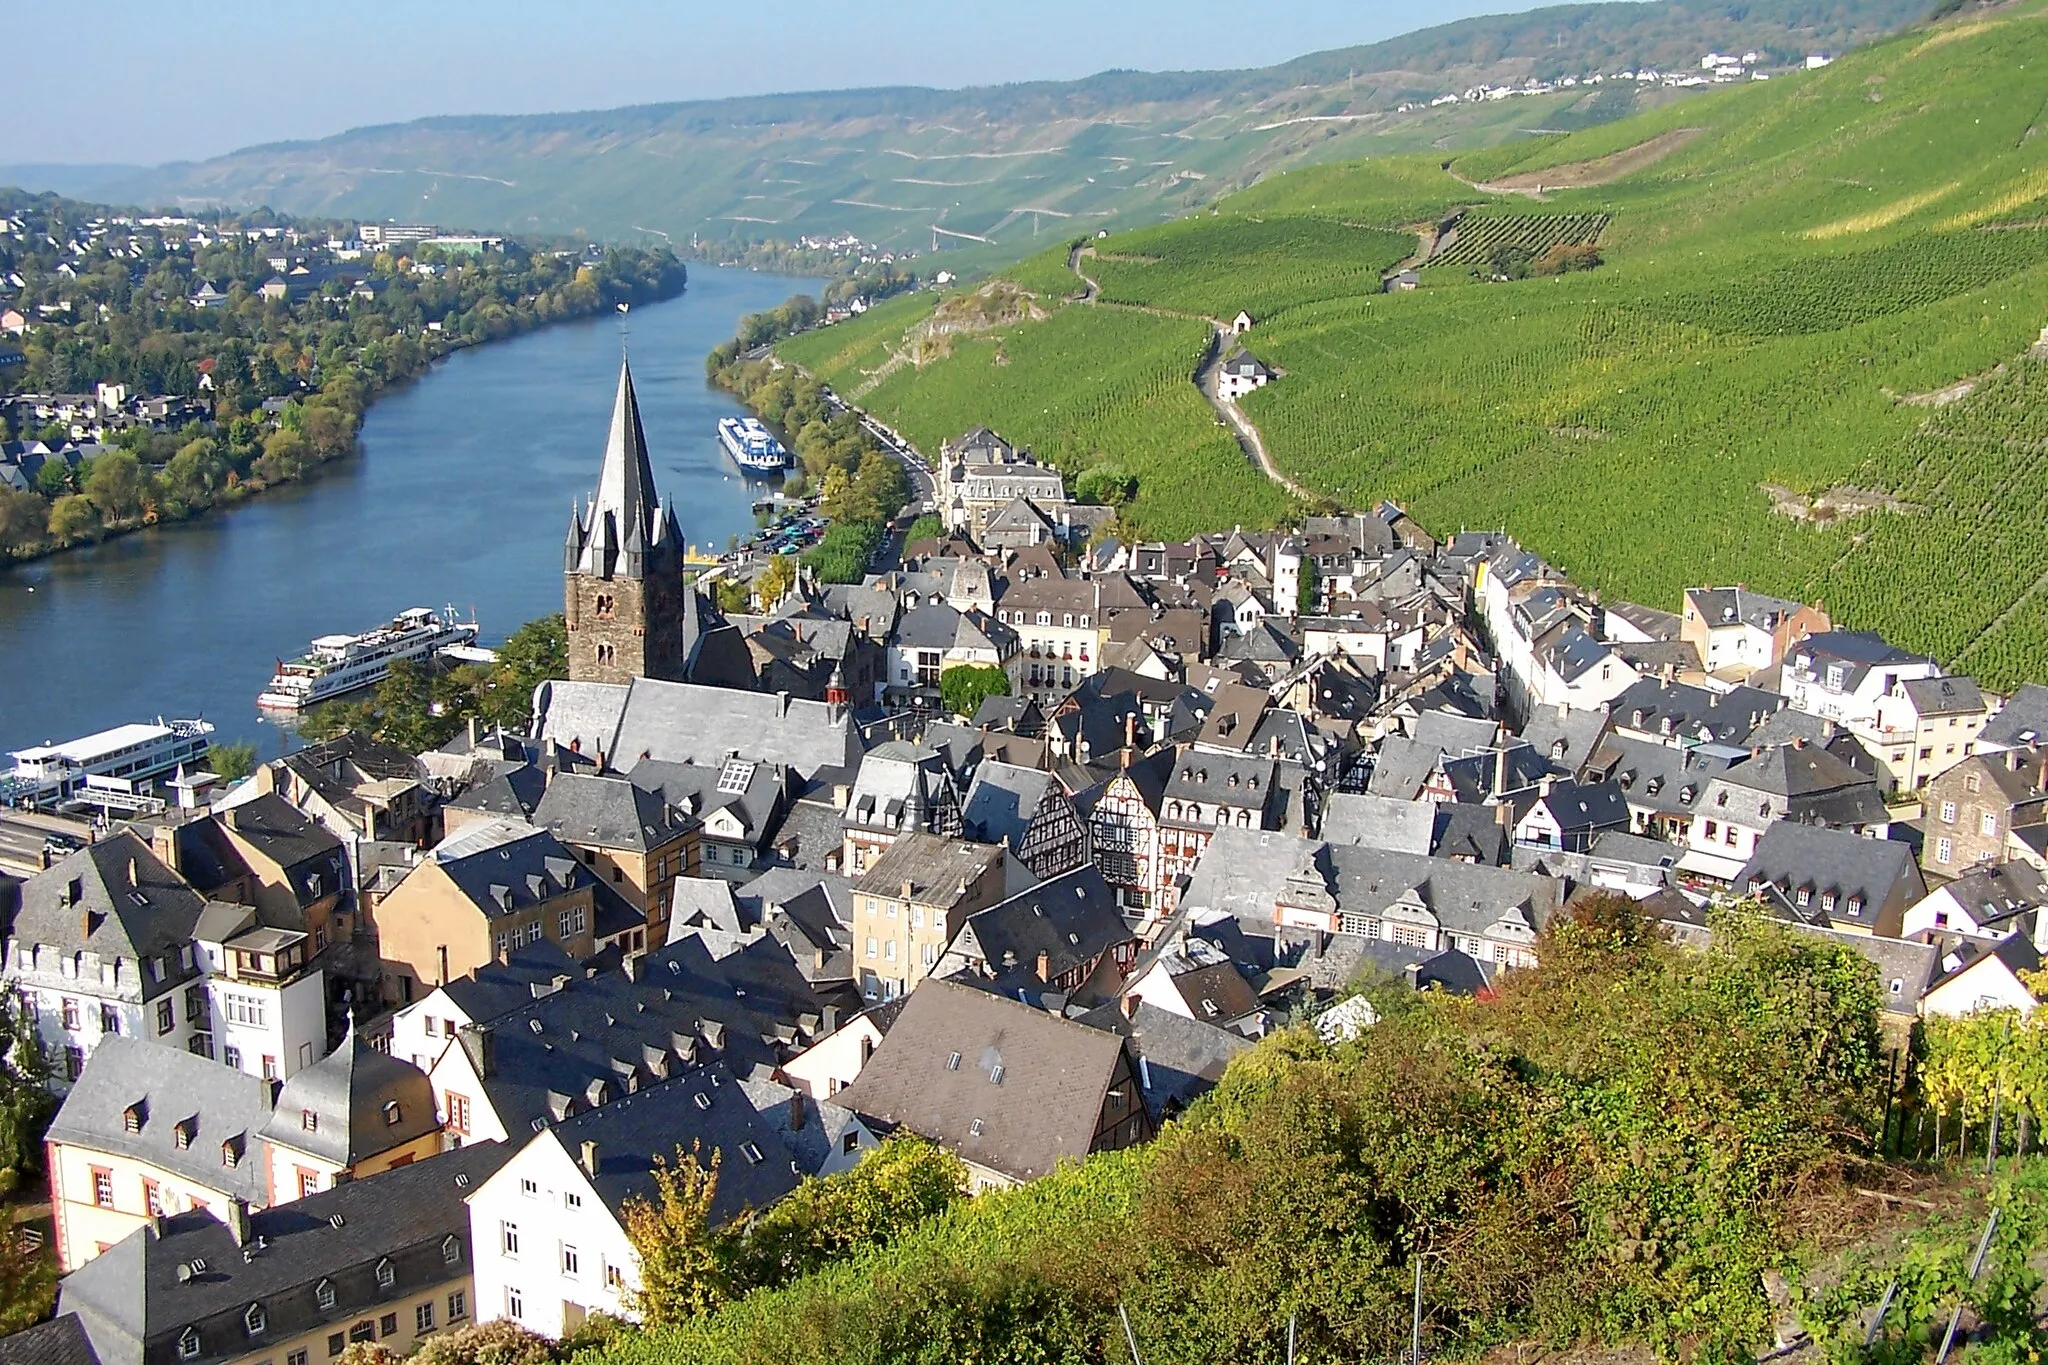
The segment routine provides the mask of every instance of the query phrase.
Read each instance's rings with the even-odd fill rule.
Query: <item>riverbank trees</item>
[[[668,250],[523,247],[464,255],[421,245],[344,262],[324,245],[344,225],[221,217],[148,227],[100,205],[0,192],[0,219],[20,218],[25,230],[0,237],[0,280],[18,274],[24,283],[7,300],[33,319],[18,339],[21,362],[0,368],[0,408],[13,392],[92,394],[100,384],[122,386],[130,397],[159,395],[191,400],[210,410],[210,419],[170,431],[110,416],[101,425],[115,452],[51,459],[35,474],[32,492],[0,489],[0,562],[39,554],[164,520],[180,519],[298,478],[354,450],[364,411],[379,391],[416,376],[448,352],[627,303],[670,297],[685,287],[685,268]],[[70,428],[17,433],[58,447],[72,439]]]

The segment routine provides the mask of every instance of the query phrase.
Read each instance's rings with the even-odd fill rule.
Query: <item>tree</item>
[[[0,1206],[0,1337],[21,1331],[43,1320],[55,1306],[56,1270],[54,1257],[46,1251],[30,1251],[24,1244],[8,1209]]]
[[[533,694],[541,682],[568,677],[568,667],[565,617],[560,612],[528,622],[516,629],[498,651],[499,657],[484,690],[480,717],[488,722],[523,731],[530,720]]]
[[[754,583],[754,593],[758,598],[763,612],[771,611],[795,586],[797,574],[795,561],[787,555],[773,555],[764,570]]]
[[[337,1365],[399,1365],[403,1358],[389,1348],[375,1342],[359,1341],[350,1343],[337,1359]]]
[[[712,1223],[710,1214],[716,1195],[722,1153],[714,1148],[708,1163],[700,1161],[701,1145],[695,1143],[689,1152],[678,1146],[674,1162],[655,1156],[656,1199],[630,1198],[621,1209],[625,1230],[639,1258],[641,1286],[633,1295],[634,1307],[644,1322],[653,1327],[675,1326],[712,1310],[732,1296],[731,1243]]]
[[[553,1342],[511,1320],[503,1318],[427,1338],[410,1360],[411,1365],[545,1365],[561,1357]]]
[[[1115,465],[1098,465],[1081,473],[1074,485],[1075,500],[1085,503],[1113,507],[1121,507],[1129,503],[1138,493],[1138,479]]]
[[[47,529],[49,504],[32,493],[0,486],[0,553],[21,553],[34,547],[42,541]]]
[[[825,473],[820,496],[819,513],[830,521],[841,522],[861,520],[855,514],[854,492],[852,480],[843,468],[832,468]]]
[[[951,713],[968,717],[974,716],[988,697],[1009,695],[1011,689],[1007,674],[1000,666],[957,665],[943,671],[940,678],[940,699]]]
[[[46,497],[53,500],[76,489],[76,478],[74,468],[64,459],[54,455],[46,459],[36,476],[36,489]]]
[[[0,998],[0,1200],[15,1190],[34,1169],[42,1153],[43,1134],[56,1108],[47,1086],[51,1068],[37,1029],[17,997]]]
[[[801,1183],[795,1191],[754,1220],[742,1247],[742,1272],[749,1287],[772,1286],[845,1258],[865,1247],[885,1245],[926,1219],[936,1217],[966,1195],[968,1172],[958,1157],[921,1138],[897,1134],[863,1156],[851,1169]]]
[[[303,473],[312,450],[305,437],[297,432],[281,428],[269,434],[263,443],[263,453],[256,463],[255,472],[269,484],[297,479]]]
[[[141,517],[151,492],[149,477],[135,455],[125,450],[116,450],[93,460],[85,482],[85,493],[100,510],[107,522],[111,524],[136,520]]]
[[[1320,571],[1313,560],[1305,556],[1300,561],[1297,594],[1297,610],[1300,615],[1311,615],[1317,603],[1320,577]]]
[[[944,541],[948,533],[944,522],[938,515],[928,513],[917,516],[905,533],[904,542],[906,547],[929,540]]]
[[[78,494],[70,494],[58,498],[51,508],[49,516],[49,531],[52,538],[60,542],[68,543],[93,535],[101,528],[100,513],[88,497]]]
[[[254,770],[256,758],[256,747],[251,742],[210,745],[207,757],[208,768],[224,780],[232,781],[249,776]]]
[[[872,450],[862,456],[853,483],[854,495],[859,514],[856,519],[881,522],[891,519],[904,507],[909,497],[909,483],[901,465],[893,458],[879,451]]]

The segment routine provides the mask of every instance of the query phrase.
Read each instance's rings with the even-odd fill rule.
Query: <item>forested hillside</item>
[[[2027,7],[1958,17],[1870,47],[1827,68],[1707,95],[1613,125],[1452,157],[1401,157],[1306,169],[1266,181],[1181,224],[1087,240],[1078,266],[1101,285],[1100,301],[1080,301],[1064,250],[1027,261],[1013,277],[1040,296],[1047,318],[926,345],[916,302],[786,344],[785,352],[923,442],[986,421],[1072,469],[1116,464],[1140,480],[1127,529],[1165,536],[1283,515],[1289,500],[1241,459],[1187,378],[1210,324],[1248,307],[1258,319],[1246,342],[1282,377],[1244,402],[1280,467],[1315,494],[1352,506],[1392,496],[1435,532],[1502,525],[1586,584],[1670,609],[1686,584],[1730,581],[1826,603],[1837,619],[1930,652],[2000,688],[2048,675],[2048,509],[2039,492],[2048,365],[2032,349],[2048,319],[2048,143],[2041,122],[2048,81],[2048,21]],[[1406,255],[1419,267],[1413,292],[1380,292],[1380,274]],[[1138,422],[1115,396],[1140,376],[1155,419]]]
[[[1474,87],[1648,67],[1696,71],[1706,51],[1757,52],[1778,67],[1889,33],[1924,12],[1925,0],[1654,0],[1650,3],[1581,4],[1461,21],[1367,46],[1336,49],[1260,70],[1181,73],[1108,72],[1082,80],[949,90],[877,88],[530,116],[441,118],[359,130],[318,141],[256,147],[201,163],[165,167],[104,189],[100,194],[150,202],[265,204],[296,212],[447,221],[511,231],[582,231],[616,240],[636,232],[661,233],[680,247],[695,237],[744,240],[849,234],[900,249],[942,246],[1011,261],[1069,228],[1143,224],[1184,212],[1280,168],[1341,157],[1490,145],[1543,129],[1571,129],[1614,119],[1677,94],[1628,81],[1529,97],[1428,108],[1433,97]],[[1077,45],[1090,41],[1085,21],[1072,30]]]

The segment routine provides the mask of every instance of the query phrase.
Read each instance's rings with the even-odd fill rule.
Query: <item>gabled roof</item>
[[[1057,787],[1051,773],[995,761],[984,761],[978,766],[964,801],[962,813],[964,832],[971,838],[990,844],[1007,842],[1012,849],[1019,848],[1027,831]]]
[[[491,918],[523,910],[597,883],[595,877],[565,844],[550,831],[505,822],[465,829],[433,849],[432,862],[479,911]]]
[[[586,1142],[595,1143],[596,1172],[585,1174],[596,1194],[615,1215],[628,1199],[655,1197],[655,1158],[674,1165],[679,1153],[698,1149],[699,1160],[708,1164],[716,1153],[720,1163],[716,1194],[708,1214],[715,1225],[728,1224],[749,1211],[762,1211],[795,1189],[800,1179],[791,1150],[755,1106],[741,1082],[722,1062],[712,1061],[554,1125],[552,1137],[580,1167]]]
[[[1119,944],[1130,942],[1135,936],[1122,917],[1115,894],[1096,865],[1091,862],[970,916],[956,935],[947,955],[996,968],[1018,967],[1036,969],[1041,957],[1046,962],[1043,978],[1049,983],[1092,963]]]
[[[1436,811],[1436,803],[1360,793],[1339,792],[1332,795],[1325,806],[1321,834],[1328,842],[1394,849],[1425,855],[1431,852]]]
[[[1539,801],[1564,833],[1580,833],[1600,830],[1627,829],[1630,822],[1629,805],[1620,787],[1612,783],[1576,783],[1567,781],[1555,784]]]
[[[0,1365],[103,1365],[95,1350],[77,1313],[67,1313],[59,1317],[0,1338]]]
[[[100,1040],[49,1128],[48,1140],[135,1159],[190,1180],[199,1186],[259,1202],[267,1201],[266,1156],[257,1137],[272,1115],[272,1083],[186,1051],[115,1034]]]
[[[1802,910],[1822,909],[1833,924],[1876,928],[1882,910],[1902,885],[1910,902],[1920,899],[1926,892],[1910,845],[1864,837],[1845,831],[1781,820],[1766,827],[1753,854],[1732,881],[1738,894],[1755,882],[1777,887],[1796,902],[1800,892],[1809,893]],[[1837,897],[1832,910],[1821,903],[1828,894]],[[1852,898],[1858,903],[1853,912],[1848,904]]]
[[[287,871],[316,862],[339,870],[343,850],[341,841],[287,801],[272,792],[235,805],[217,817],[234,833]]]
[[[2048,740],[2048,686],[2036,683],[2021,685],[1998,713],[1985,724],[1978,738],[1979,748],[1995,746],[2002,748],[2019,747]]]
[[[628,850],[645,853],[682,838],[689,825],[659,793],[624,777],[562,772],[553,779],[533,811],[533,824],[549,829],[565,843]]]
[[[1081,1160],[1092,1150],[1109,1088],[1125,1055],[1124,1038],[966,985],[929,977],[912,991],[898,1019],[852,1085],[838,1093],[838,1101],[861,1115],[928,1137],[974,1163],[1018,1180],[1029,1180],[1048,1173],[1062,1160]]]
[[[1172,1116],[1219,1083],[1231,1059],[1252,1046],[1251,1040],[1227,1029],[1163,1009],[1145,1001],[1136,1001],[1133,1013],[1126,1015],[1120,1003],[1107,1004],[1077,1017],[1079,1022],[1095,1028],[1114,1031],[1126,1037],[1138,1063],[1139,1090],[1155,1123]]]
[[[214,1362],[244,1356],[265,1343],[284,1343],[330,1323],[340,1325],[380,1305],[442,1285],[475,1263],[465,1200],[512,1155],[508,1144],[480,1143],[249,1214],[249,1239],[242,1244],[212,1211],[196,1210],[167,1217],[159,1229],[147,1225],[64,1279],[60,1291],[60,1309],[78,1314],[104,1365],[134,1365],[177,1358],[176,1339],[188,1326],[199,1331],[199,1361]],[[266,1328],[252,1343],[244,1314],[251,1303],[264,1305]],[[388,1260],[395,1284],[390,1291],[377,1284],[377,1266]],[[321,1309],[316,1293],[323,1282],[334,1292],[334,1308]]]
[[[178,949],[188,941],[205,903],[203,897],[153,853],[146,842],[129,830],[118,830],[84,849],[72,852],[29,879],[21,888],[21,907],[13,927],[13,937],[23,944],[40,944],[66,952],[85,949],[104,959],[176,958]]]
[[[855,884],[855,891],[878,897],[903,898],[907,888],[910,900],[949,907],[957,903],[961,893],[981,878],[990,866],[1006,856],[1001,847],[915,831],[903,835],[890,844]]]

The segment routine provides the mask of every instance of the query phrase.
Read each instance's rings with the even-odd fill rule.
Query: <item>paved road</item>
[[[827,387],[823,391],[823,400],[834,412],[853,411],[864,429],[904,466],[912,487],[914,501],[936,508],[937,490],[936,477],[930,465],[909,441],[865,412],[848,404]]]
[[[18,874],[33,873],[39,869],[39,855],[50,833],[62,833],[81,840],[86,838],[90,828],[85,822],[34,813],[10,811],[0,815],[0,865]]]

